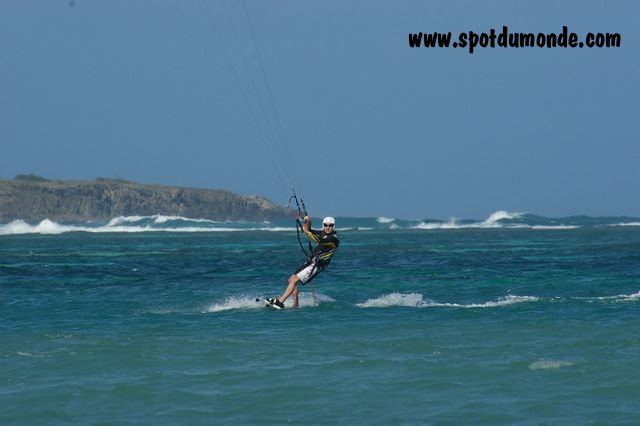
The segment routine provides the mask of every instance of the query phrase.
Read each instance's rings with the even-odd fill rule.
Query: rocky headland
[[[120,216],[147,216],[155,214],[222,221],[259,221],[284,219],[291,216],[286,209],[261,196],[246,196],[219,189],[203,189],[141,184],[118,179],[98,178],[94,181],[62,181],[52,180],[32,175],[20,175],[12,180],[0,180],[0,223],[7,223],[18,218],[31,223],[47,219],[62,223],[71,223],[98,220],[107,220]]]

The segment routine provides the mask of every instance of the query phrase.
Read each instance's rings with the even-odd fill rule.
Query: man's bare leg
[[[287,287],[282,295],[277,299],[281,302],[284,303],[289,296],[295,292],[294,301],[294,306],[297,306],[298,292],[297,284],[299,280],[298,275],[294,274],[289,277]]]
[[[300,286],[296,285],[292,294],[293,294],[294,302],[293,306],[294,308],[298,308],[299,306],[299,287]]]

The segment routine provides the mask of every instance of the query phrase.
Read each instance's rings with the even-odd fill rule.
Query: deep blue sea
[[[270,310],[255,299],[280,295],[290,274],[304,260],[292,223],[224,223],[165,216],[115,218],[108,223],[62,225],[47,220],[35,225],[19,221],[0,225],[0,424],[445,424],[640,424],[640,219],[575,217],[558,219],[498,212],[485,220],[457,221],[337,218],[337,230],[342,243],[330,267],[302,291],[301,309]]]

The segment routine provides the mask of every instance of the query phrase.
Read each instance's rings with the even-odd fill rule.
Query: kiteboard
[[[273,309],[280,310],[284,308],[282,307],[281,307],[271,302],[270,301],[270,300],[266,298],[262,300],[265,302],[266,307],[269,307]]]

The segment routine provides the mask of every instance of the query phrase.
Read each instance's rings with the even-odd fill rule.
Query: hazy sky
[[[146,183],[225,189],[245,194],[259,194],[285,205],[291,179],[314,215],[385,216],[407,218],[485,218],[498,209],[557,217],[576,214],[640,216],[640,146],[638,137],[640,41],[640,4],[636,1],[315,1],[245,0],[252,28],[240,0],[4,0],[0,2],[0,178],[10,179],[21,173],[32,173],[55,179],[87,179],[115,177]],[[409,48],[407,34],[421,32],[477,32],[500,31],[505,24],[511,32],[560,33],[564,24],[583,39],[588,32],[621,33],[622,47],[606,49],[477,48],[472,55],[465,49]],[[275,111],[279,116],[285,142],[265,124]]]

